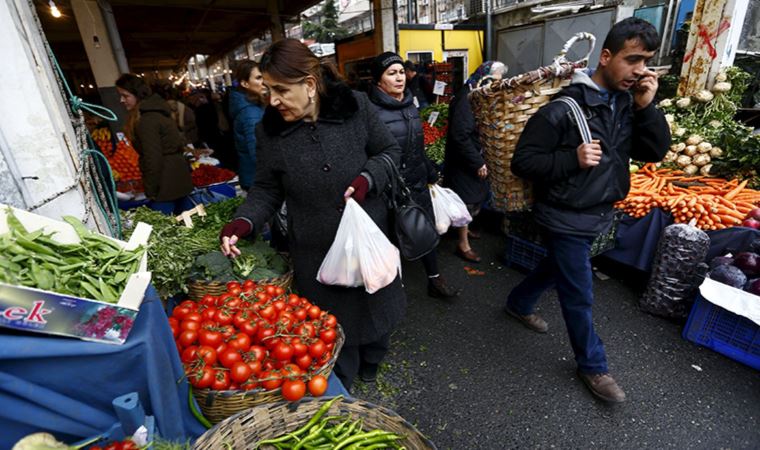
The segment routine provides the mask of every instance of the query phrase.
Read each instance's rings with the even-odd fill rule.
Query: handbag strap
[[[382,152],[379,156],[386,165],[388,169],[389,179],[389,185],[387,189],[389,193],[388,197],[391,209],[395,209],[401,204],[403,204],[405,198],[409,196],[410,192],[405,183],[398,168],[390,156]]]
[[[570,112],[573,116],[577,125],[583,142],[589,145],[593,139],[585,116],[576,100],[567,96],[563,96],[555,99],[555,101],[564,103],[570,107]]]

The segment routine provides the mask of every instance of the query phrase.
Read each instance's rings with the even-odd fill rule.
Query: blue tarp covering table
[[[672,216],[659,209],[653,209],[649,214],[639,219],[625,215],[619,224],[618,228],[615,248],[605,253],[604,256],[618,262],[646,272],[650,272],[660,236],[665,227],[673,223]],[[725,229],[707,232],[711,242],[707,257],[707,261],[728,251],[736,252],[746,248],[755,239],[760,238],[760,231],[744,227],[733,227]]]
[[[114,398],[130,392],[137,392],[147,414],[155,417],[157,426],[163,438],[182,441],[198,438],[206,430],[192,415],[188,406],[188,388],[183,376],[183,370],[162,305],[155,290],[149,287],[134,326],[125,344],[115,345],[88,342],[70,338],[21,333],[0,329],[0,449],[8,449],[23,436],[38,431],[48,431],[64,442],[73,442],[104,432],[118,421],[111,404]],[[328,395],[347,394],[335,376],[330,375]]]

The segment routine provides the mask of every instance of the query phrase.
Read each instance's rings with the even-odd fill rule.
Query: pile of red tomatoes
[[[226,292],[218,296],[206,295],[199,301],[186,300],[175,307],[169,321],[189,382],[197,389],[227,390],[282,389],[282,396],[289,401],[298,400],[308,392],[313,396],[321,396],[327,390],[327,379],[316,373],[333,358],[340,333],[336,317],[298,295],[286,292],[282,287],[269,285],[260,286],[248,279],[245,283],[231,282],[226,285]]]

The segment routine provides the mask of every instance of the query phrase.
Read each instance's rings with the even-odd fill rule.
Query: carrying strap
[[[555,99],[553,101],[564,103],[570,107],[570,112],[573,116],[578,127],[582,139],[584,143],[589,144],[592,142],[592,136],[585,116],[576,100],[567,96],[563,96]]]
[[[410,193],[406,186],[398,168],[390,156],[382,152],[379,156],[388,168],[389,181],[388,194],[389,205],[391,209],[396,209]]]

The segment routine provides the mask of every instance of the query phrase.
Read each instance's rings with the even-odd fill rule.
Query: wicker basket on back
[[[473,90],[469,95],[479,132],[484,155],[489,172],[489,180],[493,194],[493,209],[504,212],[524,211],[532,205],[532,190],[529,182],[512,174],[510,166],[518,140],[529,118],[534,114],[568,83],[569,78],[575,70],[587,66],[589,57],[594,47],[595,37],[589,33],[581,32],[569,39],[551,65],[510,78],[501,80]],[[565,57],[571,46],[578,40],[589,40],[590,49],[587,55],[579,61],[569,62]]]

